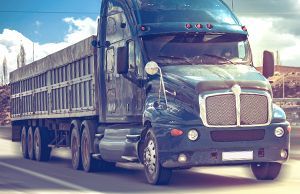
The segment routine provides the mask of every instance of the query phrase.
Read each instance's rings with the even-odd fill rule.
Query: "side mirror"
[[[99,48],[99,42],[97,40],[93,40],[91,43],[91,45],[95,48]]]
[[[150,75],[154,75],[158,73],[159,69],[159,67],[157,63],[153,61],[151,61],[147,63],[145,67],[145,69],[146,73]]]
[[[119,47],[117,50],[117,73],[120,74],[127,74],[128,72],[129,67],[128,58],[128,52],[127,47]]]
[[[274,54],[272,52],[268,51],[264,51],[263,56],[263,75],[267,78],[272,77],[274,74],[275,69],[275,65]]]

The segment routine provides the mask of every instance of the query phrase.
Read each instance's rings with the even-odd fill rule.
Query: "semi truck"
[[[117,162],[134,162],[143,164],[147,182],[156,185],[169,183],[173,170],[204,166],[249,165],[257,180],[274,180],[279,174],[282,166],[289,158],[291,128],[283,110],[272,102],[272,88],[267,78],[274,74],[274,55],[266,50],[263,55],[263,74],[254,69],[248,32],[228,6],[221,0],[102,0],[97,36],[93,36],[16,70],[10,74],[12,116],[12,140],[21,142],[21,149],[24,158],[40,161],[49,161],[52,149],[64,147],[70,148],[72,167],[78,170],[82,169],[87,172],[109,170],[113,168]]]

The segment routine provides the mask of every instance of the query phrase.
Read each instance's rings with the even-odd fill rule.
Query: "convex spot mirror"
[[[145,67],[145,69],[146,73],[150,75],[154,75],[158,73],[159,69],[159,67],[157,63],[153,61],[151,61],[147,63]]]
[[[263,75],[267,78],[272,77],[274,74],[275,64],[274,55],[273,53],[268,51],[264,51],[263,56]]]

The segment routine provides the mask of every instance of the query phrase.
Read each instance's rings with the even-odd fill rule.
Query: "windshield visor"
[[[151,23],[179,22],[204,22],[226,24],[238,24],[238,21],[231,11],[222,1],[218,0],[136,0],[138,10],[135,10],[135,12],[140,18],[142,24]]]
[[[211,64],[209,65],[218,64],[251,64],[251,55],[249,43],[247,39],[247,36],[238,34],[176,34],[172,35],[165,35],[147,36],[142,38],[144,43],[146,52],[148,56],[149,60],[155,61],[162,65],[187,65],[194,64],[192,65]]]

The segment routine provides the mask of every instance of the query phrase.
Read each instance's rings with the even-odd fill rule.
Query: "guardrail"
[[[276,98],[272,101],[284,109],[286,113],[288,121],[290,122],[292,126],[299,126],[300,128],[300,98]]]

